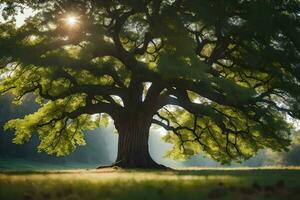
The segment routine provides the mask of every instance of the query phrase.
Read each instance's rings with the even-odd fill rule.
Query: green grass
[[[39,161],[35,161],[17,158],[0,158],[0,171],[8,171],[6,170],[15,171],[21,171],[25,170],[27,171],[46,170],[50,171],[57,170],[63,170],[76,169],[91,168],[95,168],[99,165],[95,164],[78,162],[70,162],[70,161],[63,163],[48,163]]]
[[[263,168],[259,169],[197,169],[170,171],[156,171],[122,170],[107,169],[99,170],[76,170],[54,171],[6,171],[0,173],[0,200],[13,200],[22,199],[27,200],[42,199],[89,200],[103,200],[117,199],[132,200],[137,199],[148,200],[163,199],[161,200],[178,199],[184,200],[191,199],[256,199],[300,199],[300,168],[294,168],[282,169],[280,168]]]

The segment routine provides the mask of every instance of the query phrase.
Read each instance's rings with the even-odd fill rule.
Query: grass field
[[[12,171],[39,171],[43,170],[43,171],[64,170],[84,169],[91,168],[98,168],[96,167],[102,164],[95,164],[78,162],[74,162],[56,163],[50,163],[38,161],[35,161],[23,159],[17,158],[19,159],[13,158],[1,158],[0,156],[0,172],[9,170]],[[105,163],[101,165],[104,165],[109,163]]]
[[[0,200],[24,200],[43,199],[88,200],[97,200],[124,199],[132,200],[136,199],[151,200],[159,199],[163,200],[178,199],[184,200],[191,199],[199,200],[204,199],[238,199],[242,200],[259,199],[300,199],[300,168],[287,168],[235,169],[200,169],[191,169],[171,171],[145,171],[106,169],[98,170],[78,170],[56,171],[4,171],[0,173]]]

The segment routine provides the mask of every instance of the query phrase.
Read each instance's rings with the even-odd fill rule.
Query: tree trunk
[[[148,143],[149,135],[149,130],[151,125],[151,121],[144,118],[136,119],[131,119],[129,118],[121,122],[115,121],[115,125],[119,135],[118,144],[118,152],[116,161],[112,166],[117,166],[123,168],[150,168],[148,169],[155,168],[165,168],[165,167],[156,163],[151,157],[149,153],[149,147]]]

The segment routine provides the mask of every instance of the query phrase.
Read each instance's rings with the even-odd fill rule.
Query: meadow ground
[[[295,199],[300,200],[300,168],[260,168],[253,169],[249,168],[237,169],[210,169],[198,168],[191,169],[168,171],[149,171],[108,169],[96,170],[73,170],[51,171],[4,171],[0,172],[0,200],[31,200],[38,199],[49,200],[53,199],[78,200],[106,200],[117,199],[132,200],[136,199],[151,200],[159,199],[164,200],[180,199],[181,200],[193,199],[197,200],[206,199],[239,199],[243,200],[260,199],[286,199],[290,200]]]

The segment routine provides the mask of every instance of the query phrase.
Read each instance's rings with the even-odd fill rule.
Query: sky
[[[27,18],[34,15],[34,14],[33,10],[28,8],[29,9],[25,9],[24,12],[19,14],[16,18],[16,23],[17,27],[20,27],[23,23],[24,25],[24,22],[26,19]],[[2,6],[0,3],[0,22],[3,21],[4,21],[4,20],[2,16],[2,11],[4,7],[2,3]]]

